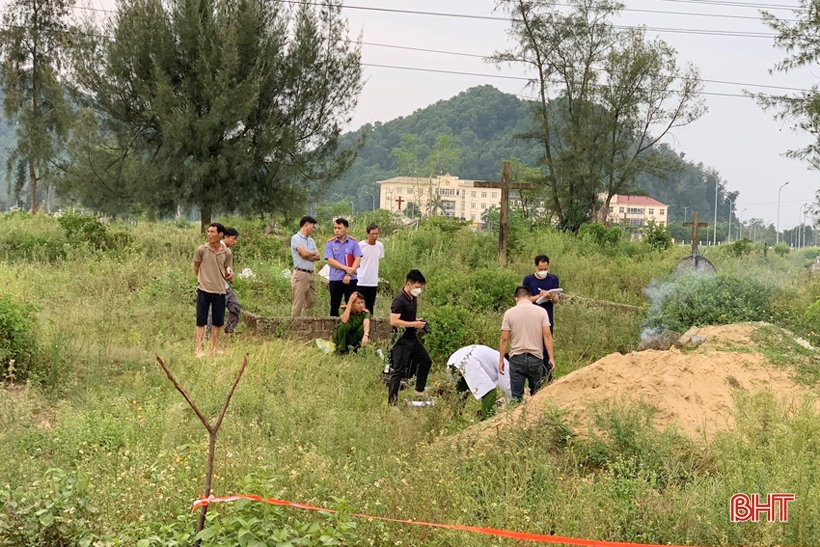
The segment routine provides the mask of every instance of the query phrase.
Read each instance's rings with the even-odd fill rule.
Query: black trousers
[[[392,369],[389,383],[388,400],[388,405],[396,405],[402,380],[407,377],[407,369],[412,365],[417,367],[416,380],[416,391],[422,392],[425,388],[432,361],[422,343],[416,339],[400,338],[392,348]]]
[[[374,312],[375,303],[378,287],[362,286],[358,286],[358,291],[364,295],[365,299],[365,307],[372,315]]]
[[[340,316],[339,310],[343,296],[346,302],[349,301],[352,294],[357,291],[357,280],[351,280],[349,284],[345,284],[341,281],[329,281],[330,299],[330,317],[336,317]]]

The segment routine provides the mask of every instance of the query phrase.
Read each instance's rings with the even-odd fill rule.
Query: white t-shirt
[[[508,360],[505,360],[505,375],[500,375],[498,370],[499,352],[492,348],[482,345],[472,345],[460,349],[450,356],[446,366],[457,368],[461,373],[475,398],[479,400],[496,386],[500,388],[507,401],[511,400],[511,392],[509,368]]]
[[[362,257],[358,273],[358,286],[374,287],[378,286],[379,272],[379,260],[385,257],[384,247],[381,241],[376,241],[375,245],[368,244],[366,240],[361,240],[359,244],[362,253]]]

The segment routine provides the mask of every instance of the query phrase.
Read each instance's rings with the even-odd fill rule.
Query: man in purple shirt
[[[356,239],[348,236],[349,228],[349,222],[343,218],[339,218],[334,221],[334,232],[335,236],[326,242],[324,257],[331,269],[329,278],[330,300],[330,316],[338,318],[342,295],[347,303],[351,295],[357,291],[357,273],[361,260],[362,255],[359,243]]]

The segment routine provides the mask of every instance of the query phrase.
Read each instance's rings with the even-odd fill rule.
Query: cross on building
[[[699,216],[697,211],[693,215],[693,222],[686,222],[682,225],[685,227],[692,227],[693,238],[692,249],[692,256],[698,256],[698,232],[700,227],[704,228],[708,227],[708,223],[703,222],[699,222]]]
[[[500,214],[499,237],[499,262],[502,266],[506,265],[506,253],[508,229],[509,199],[509,190],[537,189],[538,187],[532,184],[510,183],[510,162],[504,161],[502,171],[502,182],[494,182],[476,181],[473,187],[484,188],[496,188],[501,190]]]
[[[401,212],[401,207],[405,200],[400,196],[395,200],[398,204],[398,211]]]

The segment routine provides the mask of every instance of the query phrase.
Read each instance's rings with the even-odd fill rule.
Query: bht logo
[[[762,496],[758,494],[750,496],[743,494],[737,494],[733,495],[730,501],[730,522],[745,522],[749,521],[756,522],[760,522],[759,513],[765,513],[765,517],[764,522],[788,522],[788,503],[795,500],[795,494],[777,493],[767,495],[764,503]],[[776,514],[776,504],[778,510]]]

